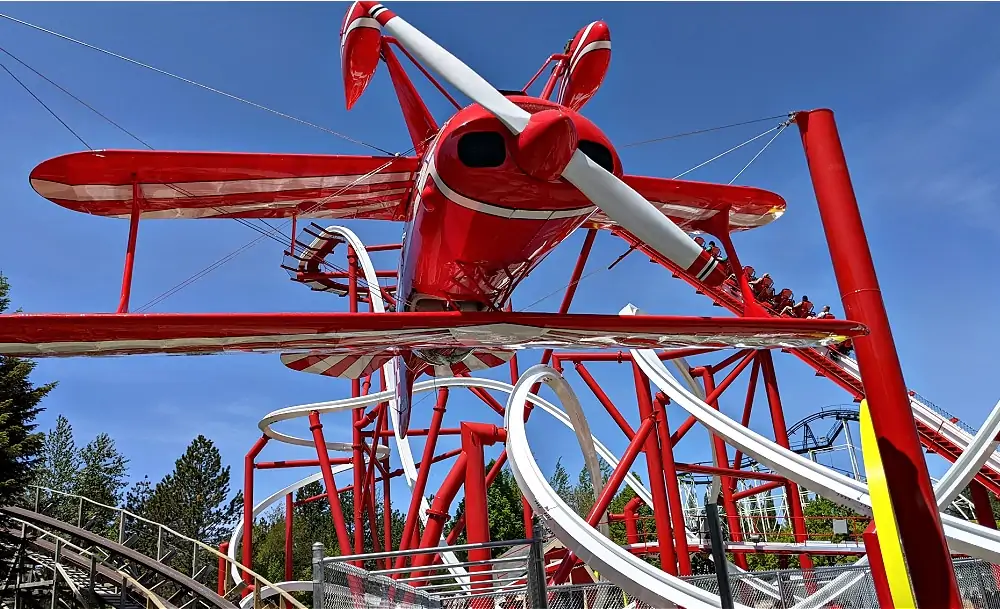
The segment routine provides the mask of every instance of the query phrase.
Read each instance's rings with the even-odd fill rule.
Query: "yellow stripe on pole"
[[[888,489],[870,414],[866,400],[862,400],[860,407],[860,424],[863,458],[879,543],[891,595],[896,609],[907,609],[916,607],[908,572],[905,563],[894,512]]]

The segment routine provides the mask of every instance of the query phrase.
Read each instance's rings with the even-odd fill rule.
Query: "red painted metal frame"
[[[799,113],[796,117],[846,317],[864,323],[871,334],[854,341],[857,360],[872,416],[872,422],[917,604],[924,607],[959,608],[962,603],[928,472],[914,423],[908,396],[855,195],[832,111],[822,109]]]
[[[138,181],[133,180],[132,208],[130,217],[129,232],[123,275],[121,293],[117,313],[128,313],[134,266],[134,262],[138,228],[141,211],[141,191]]]
[[[675,462],[673,449],[695,422],[691,416],[670,434],[665,395],[651,395],[648,381],[627,353],[555,353],[548,348],[540,360],[560,370],[568,360],[629,440],[628,449],[587,518],[596,526],[639,452],[645,453],[653,498],[653,518],[660,534],[654,550],[668,573],[690,574],[690,552],[705,549],[687,544],[677,474],[682,471],[722,476],[724,499],[734,542],[742,539],[735,501],[785,486],[796,541],[805,541],[806,529],[796,485],[780,476],[739,470],[742,455],[738,450],[730,464],[725,443],[714,435],[712,441],[719,460],[717,468]],[[914,463],[924,503],[929,485],[915,433],[886,429],[887,419],[910,415],[892,341],[833,119],[828,110],[797,114],[799,125],[848,318],[868,325],[873,335],[854,340],[870,402],[884,410],[876,424],[883,450],[897,448],[891,474],[898,494],[899,472]],[[466,510],[457,517],[448,537],[449,544],[465,531],[470,542],[490,540],[486,490],[505,465],[505,451],[486,473],[483,446],[504,440],[502,428],[463,420],[458,428],[442,428],[449,390],[441,389],[428,428],[410,430],[409,436],[426,436],[399,549],[437,547],[451,503],[464,486]],[[252,551],[253,470],[318,465],[323,469],[325,493],[299,502],[286,495],[286,577],[291,577],[292,515],[296,504],[325,499],[330,502],[341,552],[362,552],[366,513],[374,544],[379,544],[374,513],[377,482],[382,481],[385,510],[383,544],[391,549],[389,481],[402,470],[389,471],[388,459],[375,458],[379,443],[393,434],[386,429],[386,404],[352,412],[352,456],[348,459],[330,459],[317,412],[311,413],[310,422],[318,458],[313,460],[253,463],[268,439],[262,437],[246,456],[243,560],[249,567]],[[718,400],[749,365],[753,366],[744,404],[742,424],[749,425],[759,375],[763,380],[776,442],[787,448],[788,440],[771,352],[740,351],[715,364],[691,370],[703,380],[709,404],[718,409]],[[635,431],[587,369],[584,362],[631,362],[641,424]],[[412,139],[419,153],[434,122],[389,46],[396,42],[385,37],[381,46]],[[741,315],[767,315],[766,311],[746,306],[725,290],[703,286],[619,229],[616,234],[729,309]],[[457,457],[435,497],[422,533],[417,516],[432,464],[453,457]],[[841,372],[818,350],[795,350],[795,354],[859,398],[863,394],[861,384]],[[559,310],[560,316],[568,312],[598,231],[588,229]],[[913,517],[902,535],[912,554],[929,547],[936,569],[944,566],[937,543],[922,542]],[[549,99],[565,74],[569,57],[554,54],[525,87],[530,86],[553,60],[557,62],[540,97]],[[720,238],[731,261],[740,266],[729,236],[728,213],[719,213],[705,228]],[[640,541],[636,514],[642,500],[632,499],[622,515],[607,515],[625,522],[629,542]],[[348,250],[348,278],[350,311],[356,314],[359,302],[356,255]],[[344,492],[354,493],[354,537],[352,549],[338,498]],[[353,465],[353,484],[338,491],[329,466],[349,462]],[[130,234],[120,313],[127,310],[135,237],[134,227]],[[917,599],[931,606],[954,607],[953,588],[937,596],[922,588]],[[437,441],[441,435],[461,435],[463,448],[435,456]],[[566,578],[572,569],[576,558],[566,552],[553,579]],[[693,348],[661,355],[661,359],[706,354],[715,348]],[[989,503],[983,487],[973,483],[973,497],[978,513]],[[471,392],[502,416],[503,406],[482,389]],[[474,587],[487,586],[488,567],[472,570]],[[423,568],[437,563],[439,554],[413,557],[412,565]],[[871,376],[881,358],[891,356],[888,377]],[[737,479],[759,479],[764,483],[736,493]],[[523,503],[525,535],[530,535],[532,516],[530,505]],[[361,380],[352,381],[352,396],[368,392],[370,376],[362,389]],[[946,447],[921,428],[920,441]],[[735,367],[716,385],[714,376],[735,363]],[[517,357],[510,361],[512,383],[518,377]],[[800,554],[800,565],[807,570],[813,565],[807,555]],[[369,251],[400,249],[400,244],[371,247]],[[986,479],[989,490],[1000,490],[1000,480]],[[737,563],[745,567],[745,550],[735,551]],[[910,568],[930,575],[930,566],[914,567]],[[926,509],[921,505],[917,511],[926,523]],[[394,567],[406,565],[406,558],[397,558]],[[441,86],[414,60],[435,86]],[[488,559],[488,549],[474,555]],[[138,189],[132,205],[138,210]],[[869,539],[878,548],[873,531]]]

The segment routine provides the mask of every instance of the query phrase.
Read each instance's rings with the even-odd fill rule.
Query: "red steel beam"
[[[588,513],[586,520],[590,526],[596,527],[599,523],[628,473],[639,453],[643,451],[647,440],[656,426],[656,416],[651,414],[640,426],[625,451],[619,463],[614,470]],[[574,553],[570,552],[563,560],[560,566],[551,579],[552,584],[562,584],[579,560]]]
[[[730,468],[728,457],[727,447],[723,439],[714,433],[710,433],[710,440],[713,444],[713,450],[718,463],[722,466],[723,470],[720,474],[721,487],[723,502],[729,527],[730,537],[734,542],[742,542],[743,538],[739,516],[730,485],[733,472]],[[721,392],[717,390],[712,372],[704,367],[697,369],[701,374],[707,396],[706,402],[715,410],[719,411],[718,396]],[[736,565],[745,570],[749,567],[745,557],[737,554],[735,558]],[[735,379],[741,370],[738,366],[726,377]]]
[[[923,607],[958,609],[962,604],[949,550],[944,534],[926,464],[920,445],[901,369],[864,228],[833,113],[826,108],[796,114],[796,118],[846,317],[866,325],[871,334],[854,340],[855,352],[871,413],[874,432],[882,458],[886,481],[917,605]]]
[[[644,447],[653,505],[654,518],[658,535],[664,539],[671,539],[671,531],[670,512],[666,488],[665,475],[659,443],[655,434],[651,434],[645,439]],[[644,420],[652,420],[656,425],[656,415],[652,403],[649,381],[635,361],[632,365],[640,417]],[[660,546],[659,556],[662,569],[672,575],[677,575],[676,558],[672,543],[665,543]]]
[[[790,445],[774,368],[772,354],[768,351],[760,351],[759,357],[776,443],[785,449],[789,449]],[[786,489],[786,495],[791,514],[793,533],[797,542],[804,543],[807,538],[807,531],[805,525],[802,505],[798,487],[795,483],[787,480]],[[799,559],[801,568],[807,571],[813,569],[813,564],[807,553],[801,553]]]
[[[324,437],[318,411],[313,410],[309,413],[310,429],[313,435],[314,442],[321,465],[326,494],[330,504],[332,518],[335,526],[341,555],[351,555],[351,546],[338,491],[330,465],[328,451]]]
[[[670,513],[672,524],[676,557],[678,563],[679,575],[686,576],[691,574],[691,568],[690,555],[686,549],[687,545],[682,499],[680,494],[676,463],[674,456],[666,408],[667,400],[666,396],[658,392],[652,406],[657,415],[657,435],[660,441],[661,452],[668,498],[671,508]]]
[[[252,550],[254,487],[254,461],[269,440],[266,435],[262,435],[246,454],[244,464],[244,495],[243,518],[242,563],[248,570],[253,570],[253,548]],[[253,584],[252,578],[247,571],[243,571],[243,580],[249,586]],[[243,597],[250,591],[245,587]]]
[[[734,501],[738,501],[742,499],[773,490],[785,486],[785,482],[781,481],[773,481],[758,485],[743,491],[734,492],[733,497]]]
[[[129,233],[121,289],[120,300],[117,311],[119,314],[128,312],[134,264],[138,226],[141,213],[141,192],[138,181],[134,179],[133,184],[132,207],[130,218]]]
[[[411,494],[411,499],[400,543],[399,550],[407,550],[412,538],[418,515],[421,499],[425,496],[425,492],[430,466],[434,461],[433,457],[437,442],[438,433],[440,429],[446,409],[449,392],[448,388],[440,388],[438,392],[438,397],[433,410],[428,436],[424,446],[423,456]],[[405,563],[405,557],[401,556],[396,559],[396,568],[401,568]]]

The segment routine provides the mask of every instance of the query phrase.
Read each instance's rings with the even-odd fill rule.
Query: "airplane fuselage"
[[[397,295],[398,310],[499,310],[509,301],[512,291],[549,252],[594,214],[595,205],[564,179],[542,180],[527,174],[519,164],[519,141],[499,120],[476,104],[458,111],[443,127],[423,155],[410,202],[410,213],[405,230]],[[621,176],[621,164],[608,138],[591,122],[575,112],[551,101],[523,96],[509,96],[512,101],[531,113],[556,109],[572,122],[581,151],[613,173]]]

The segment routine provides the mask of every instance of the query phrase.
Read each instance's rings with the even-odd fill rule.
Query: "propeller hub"
[[[517,137],[517,147],[513,155],[516,163],[525,173],[539,180],[550,181],[558,179],[570,161],[578,145],[578,133],[572,118],[557,107],[537,112],[531,115],[527,125]]]

